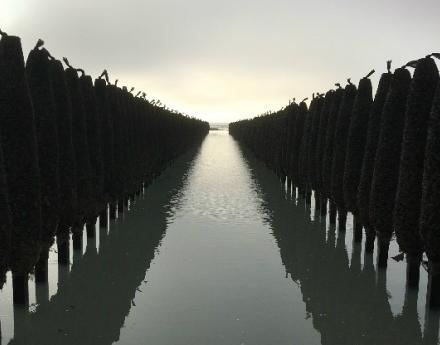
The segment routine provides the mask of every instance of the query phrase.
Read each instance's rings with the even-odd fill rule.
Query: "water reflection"
[[[158,345],[217,344],[331,345],[356,344],[438,344],[439,315],[431,312],[425,314],[426,274],[422,276],[420,291],[405,290],[404,263],[390,263],[388,270],[375,270],[375,257],[364,253],[362,244],[354,242],[349,218],[346,232],[340,232],[314,206],[305,206],[294,189],[288,192],[271,172],[239,148],[238,144],[224,132],[217,131],[208,136],[200,149],[179,160],[152,185],[118,220],[99,230],[96,238],[84,238],[83,250],[71,250],[71,264],[62,265],[50,260],[49,285],[30,283],[31,302],[37,302],[30,314],[27,309],[16,308],[12,311],[12,301],[0,302],[0,306],[11,310],[1,309],[2,328],[9,335],[3,339],[3,344],[35,345],[68,344],[127,345],[150,344]]]
[[[8,344],[32,345],[51,344],[81,344],[108,345],[118,341],[124,321],[134,304],[133,300],[136,293],[144,283],[146,274],[167,227],[167,219],[172,211],[170,200],[175,200],[175,196],[182,188],[195,152],[180,159],[173,168],[172,174],[166,171],[159,181],[148,189],[145,199],[137,201],[128,217],[121,222],[112,223],[108,235],[106,229],[102,229],[99,236],[100,245],[98,255],[96,238],[88,238],[84,255],[79,250],[73,251],[73,264],[69,273],[68,266],[60,265],[58,274],[59,282],[58,292],[49,300],[48,287],[37,283],[37,300],[38,306],[35,312],[29,313],[26,308],[14,307],[14,337]]]
[[[353,241],[348,252],[346,244],[346,232],[337,232],[334,226],[326,225],[326,219],[320,219],[316,212],[300,200],[296,200],[295,193],[287,192],[287,199],[284,191],[279,188],[280,183],[269,170],[263,167],[248,152],[244,151],[244,156],[252,173],[267,221],[271,227],[279,247],[282,260],[289,278],[300,286],[308,317],[313,318],[313,326],[321,334],[321,344],[331,345],[354,344],[438,344],[438,313],[427,311],[424,332],[422,332],[417,303],[420,296],[417,290],[406,290],[401,313],[394,316],[389,302],[390,296],[387,290],[387,270],[376,270],[373,255],[364,253],[362,258],[362,245]]]

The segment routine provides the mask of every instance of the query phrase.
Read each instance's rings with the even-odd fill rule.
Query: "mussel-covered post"
[[[323,217],[326,213],[327,205],[327,199],[330,205],[329,220],[331,224],[336,224],[336,205],[334,201],[332,201],[331,194],[332,167],[334,154],[335,133],[338,114],[344,91],[338,83],[338,89],[334,92],[329,100],[328,120],[325,123],[327,127],[324,132],[323,144],[321,162],[322,169],[321,174],[321,214]]]
[[[353,106],[357,90],[355,86],[348,80],[349,82],[345,89],[339,110],[336,124],[335,133],[331,178],[331,193],[330,197],[332,202],[336,204],[338,210],[339,230],[345,232],[347,213],[346,205],[345,203],[343,193],[343,182],[348,133],[352,115]]]
[[[407,256],[407,283],[411,286],[418,286],[419,278],[419,271],[423,250],[423,244],[421,240],[419,229],[423,174],[428,122],[433,99],[439,78],[439,72],[434,61],[430,56],[417,61],[416,67],[410,89],[405,116],[405,123],[403,135],[399,175],[396,197],[394,224],[398,243],[401,249]]]
[[[42,225],[40,243],[40,254],[35,269],[35,278],[37,282],[46,282],[48,278],[48,266],[49,250],[53,243],[53,239],[58,227],[59,219],[59,202],[60,198],[59,167],[59,154],[58,135],[55,104],[51,74],[51,57],[46,49],[42,48],[43,43],[40,39],[35,48],[31,50],[26,63],[26,71],[34,108],[40,172]]]
[[[312,125],[313,112],[316,107],[316,99],[314,98],[311,103],[310,108],[306,114],[303,132],[303,136],[301,141],[299,154],[298,175],[300,190],[304,191],[304,195],[306,204],[309,205],[311,202],[311,193],[312,195],[311,186],[309,180],[308,170],[309,162],[309,145],[311,133]]]
[[[323,95],[319,95],[316,99],[316,105],[313,109],[310,132],[307,150],[308,160],[307,171],[306,176],[309,185],[311,189],[315,191],[315,209],[319,209],[319,198],[317,198],[318,192],[318,170],[316,157],[317,145],[318,145],[319,127],[322,111],[325,101]]]
[[[28,275],[35,265],[39,253],[36,244],[39,240],[41,227],[40,182],[36,134],[33,109],[26,76],[21,42],[19,38],[2,33],[0,45],[0,128],[11,213],[12,231],[12,248],[10,266],[13,277],[13,301],[17,304],[28,304]]]
[[[319,199],[317,200],[321,212],[321,216],[325,216],[327,213],[327,198],[324,194],[324,158],[323,158],[325,147],[325,142],[331,107],[333,102],[333,98],[335,93],[332,89],[325,94],[324,102],[319,119],[315,156],[316,182],[316,189]],[[330,216],[330,223],[333,220]]]
[[[3,152],[0,139],[0,217],[2,221],[0,225],[0,288],[1,290],[6,280],[5,274],[9,268],[9,263],[11,251],[11,216],[9,204],[8,193],[8,189],[5,170],[4,163]]]
[[[305,191],[300,183],[300,179],[299,178],[300,174],[299,167],[301,147],[302,139],[304,134],[304,130],[306,118],[308,111],[307,104],[304,102],[307,100],[303,100],[299,105],[295,123],[295,129],[293,143],[293,147],[290,159],[291,163],[292,179],[295,187],[298,187],[299,194],[304,197],[305,195]]]
[[[429,260],[429,267],[428,274],[429,278],[428,295],[428,302],[431,307],[436,308],[440,308],[440,234],[439,230],[440,224],[440,182],[439,178],[440,174],[440,162],[439,158],[440,150],[440,82],[437,87],[436,95],[433,104],[429,121],[422,187],[422,199],[421,206],[420,227],[423,244]]]
[[[87,121],[83,95],[80,84],[77,70],[69,66],[66,70],[66,78],[68,87],[71,97],[73,113],[72,123],[73,143],[75,152],[76,164],[77,205],[74,223],[72,227],[73,241],[74,249],[80,250],[82,246],[83,227],[94,205],[92,195],[92,170],[90,160],[87,133]]]
[[[67,264],[69,260],[69,232],[74,223],[76,214],[77,204],[77,189],[76,178],[77,172],[75,152],[73,144],[72,133],[72,105],[69,91],[67,85],[66,77],[62,63],[58,60],[51,60],[51,74],[55,106],[58,137],[59,157],[59,173],[60,193],[59,204],[60,220],[56,237],[58,252],[58,262],[62,264]]]
[[[391,66],[391,61],[387,62],[388,72],[382,74],[374,100],[371,109],[367,135],[365,151],[363,159],[362,168],[357,197],[358,213],[359,218],[365,229],[366,236],[365,243],[365,253],[371,253],[374,251],[375,232],[370,219],[370,207],[369,209],[371,187],[377,148],[380,133],[382,116],[383,109],[391,82],[392,74],[390,70]]]
[[[104,174],[103,169],[103,163],[101,145],[101,114],[98,110],[94,86],[91,77],[87,75],[82,75],[80,78],[80,82],[81,92],[83,96],[85,113],[86,115],[86,127],[87,141],[90,161],[91,183],[90,207],[87,211],[86,218],[86,222],[87,238],[95,237],[95,227],[98,216],[104,202],[103,193],[103,178]]]
[[[103,171],[103,197],[99,213],[101,227],[107,227],[107,208],[108,204],[114,204],[115,201],[112,197],[111,191],[112,177],[114,167],[113,138],[113,125],[111,121],[112,119],[110,115],[110,106],[108,93],[109,89],[106,80],[108,76],[107,71],[104,71],[100,78],[95,80],[95,90],[96,94],[97,110],[100,115],[101,131],[101,148]],[[106,79],[101,78],[105,76]]]
[[[364,157],[368,126],[371,106],[373,101],[372,96],[372,84],[369,78],[374,72],[374,70],[365,77],[360,80],[358,87],[358,91],[354,102],[352,116],[349,129],[343,181],[343,187],[344,201],[347,208],[353,215],[354,219],[354,242],[361,242],[362,238],[362,225],[360,221],[357,200],[358,189],[360,181],[363,157]]]
[[[378,254],[377,259],[378,267],[383,268],[387,266],[388,254],[389,245],[393,231],[393,214],[399,170],[399,164],[401,152],[401,146],[407,97],[411,80],[411,74],[404,68],[400,68],[395,70],[383,110],[381,123],[381,127],[373,172],[369,209],[370,209],[370,220],[372,228],[376,231],[378,238]]]
[[[297,116],[298,110],[298,106],[294,101],[286,107],[287,117],[288,118],[287,125],[288,126],[286,134],[287,135],[286,146],[287,144],[286,153],[286,170],[289,192],[290,193],[292,188],[296,188],[293,179],[293,175],[291,161],[292,153],[294,149],[294,136]],[[257,133],[253,134],[256,135]]]
[[[118,211],[118,199],[120,194],[121,186],[119,175],[120,152],[119,149],[119,112],[120,104],[118,94],[118,89],[116,85],[108,84],[107,89],[109,104],[109,122],[112,144],[111,148],[112,152],[112,162],[113,168],[111,174],[111,183],[109,184],[110,204],[110,219],[116,219]],[[153,157],[150,158],[152,161]]]

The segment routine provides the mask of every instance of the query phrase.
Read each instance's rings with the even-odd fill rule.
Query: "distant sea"
[[[210,123],[210,129],[213,130],[228,130],[228,123]]]

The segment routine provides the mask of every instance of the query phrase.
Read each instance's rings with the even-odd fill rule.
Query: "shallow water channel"
[[[84,253],[72,251],[71,266],[58,266],[55,246],[51,249],[48,286],[30,282],[30,308],[12,308],[11,275],[0,294],[0,316],[3,344],[43,345],[60,344],[180,345],[261,344],[281,345],[288,344],[438,344],[438,314],[425,311],[427,275],[422,269],[419,291],[405,291],[405,264],[390,259],[388,271],[376,271],[374,256],[364,256],[363,244],[352,244],[352,222],[349,218],[346,233],[339,233],[315,212],[313,203],[308,207],[282,186],[276,176],[250,155],[225,131],[212,131],[200,146],[180,158],[156,180],[122,217],[97,232],[96,240],[84,238]],[[391,257],[399,252],[394,241],[390,251]]]

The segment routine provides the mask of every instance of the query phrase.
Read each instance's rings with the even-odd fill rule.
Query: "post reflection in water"
[[[0,311],[4,337],[2,344],[21,345],[83,344],[88,345],[134,345],[143,344],[166,345],[231,344],[276,345],[413,344],[433,345],[438,343],[439,313],[425,312],[425,288],[405,290],[402,263],[390,263],[388,270],[376,270],[374,256],[364,253],[362,244],[354,242],[349,220],[346,232],[342,232],[316,209],[314,201],[307,207],[295,190],[287,191],[274,174],[244,150],[224,131],[211,132],[200,147],[181,158],[146,190],[145,195],[130,203],[130,211],[100,230],[95,238],[84,238],[84,250],[71,250],[71,264],[57,265],[54,275],[49,272],[49,284],[29,284],[34,287],[36,305],[33,309],[15,307],[13,311]],[[396,277],[402,278],[402,284],[396,281]],[[0,298],[0,308],[6,304]]]
[[[327,230],[326,218],[319,220],[318,212],[314,211],[314,216],[310,218],[311,209],[302,201],[295,200],[295,190],[290,198],[284,198],[278,187],[280,183],[271,171],[263,166],[243,148],[243,153],[251,171],[267,217],[267,222],[271,227],[279,247],[282,261],[290,278],[300,286],[308,317],[313,318],[313,326],[321,334],[321,344],[338,345],[347,344],[438,344],[439,322],[439,312],[426,311],[423,333],[417,306],[418,298],[423,298],[416,289],[406,289],[402,312],[395,316],[392,312],[389,302],[390,297],[387,290],[387,271],[375,269],[373,256],[364,252],[363,263],[361,259],[362,245],[353,241],[350,261],[345,242],[346,233],[337,231],[334,225],[329,225]]]
[[[46,286],[37,285],[37,310],[29,314],[26,308],[14,307],[14,337],[8,344],[30,345],[35,344],[96,344],[109,345],[119,340],[120,332],[126,318],[134,304],[133,299],[145,279],[145,275],[148,269],[167,227],[167,219],[170,215],[170,202],[182,187],[195,151],[178,160],[172,170],[172,174],[166,172],[159,178],[160,182],[150,187],[145,198],[138,201],[128,217],[121,222],[111,223],[109,232],[106,236],[106,229],[100,229],[99,242],[100,240],[99,255],[96,246],[96,238],[88,238],[84,256],[79,250],[73,251],[73,263],[70,273],[67,265],[59,265],[59,286],[57,294],[49,300]]]

